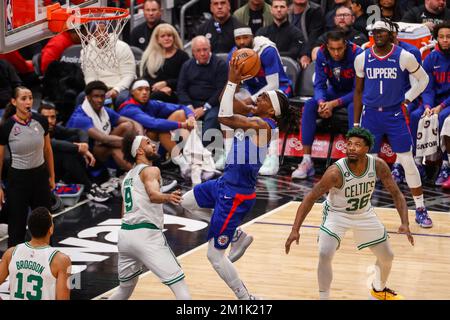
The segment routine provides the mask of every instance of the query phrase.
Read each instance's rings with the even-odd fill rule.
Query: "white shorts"
[[[162,231],[144,228],[132,230],[119,230],[118,237],[118,244],[119,256],[118,267],[119,281],[124,282],[128,281],[140,275],[143,271],[143,266],[152,271],[165,285],[171,285],[183,279],[185,276],[175,256],[170,248]]]
[[[323,218],[319,234],[319,245],[320,243],[320,237],[322,234],[326,234],[335,238],[338,242],[338,249],[340,245],[341,239],[343,239],[347,230],[351,229],[353,230],[354,240],[358,249],[360,250],[364,248],[369,247],[387,240],[388,237],[386,229],[377,216],[373,208],[369,209],[367,212],[359,214],[351,214],[333,211],[324,203]]]

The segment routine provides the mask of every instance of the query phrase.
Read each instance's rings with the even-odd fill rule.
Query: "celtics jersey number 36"
[[[371,207],[370,199],[376,185],[376,176],[375,159],[372,155],[367,155],[368,160],[366,170],[362,175],[356,176],[349,168],[346,157],[335,162],[335,164],[341,172],[343,182],[341,188],[332,188],[329,193],[326,200],[331,210],[351,214],[358,214],[368,211]]]

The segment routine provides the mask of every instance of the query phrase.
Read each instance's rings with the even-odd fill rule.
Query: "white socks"
[[[418,196],[413,196],[413,197],[415,204],[416,208],[421,208],[425,207],[424,202],[424,198],[423,194]]]
[[[311,163],[312,161],[311,154],[304,154],[303,157],[302,162],[306,162]]]

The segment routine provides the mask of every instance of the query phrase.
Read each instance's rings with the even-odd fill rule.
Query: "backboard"
[[[5,53],[18,49],[54,35],[48,28],[48,24],[46,19],[47,13],[46,6],[59,1],[53,0],[0,0],[0,35],[0,53]],[[107,0],[60,0],[62,7],[67,8],[68,4],[71,7],[78,6],[76,7],[106,6]]]

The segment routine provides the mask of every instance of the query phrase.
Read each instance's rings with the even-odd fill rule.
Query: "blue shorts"
[[[380,152],[383,135],[386,135],[393,151],[397,153],[407,152],[411,150],[412,142],[412,137],[403,112],[400,106],[396,107],[393,107],[381,109],[369,107],[365,107],[361,119],[361,127],[369,130],[375,136],[375,144],[369,153],[376,153]]]
[[[256,193],[239,193],[230,186],[226,185],[220,178],[216,180],[210,180],[194,187],[193,192],[198,205],[202,208],[214,208],[207,237],[207,241],[214,237],[214,246],[219,249],[226,249],[231,241],[237,228],[242,220],[245,214],[252,210],[256,200]]]

